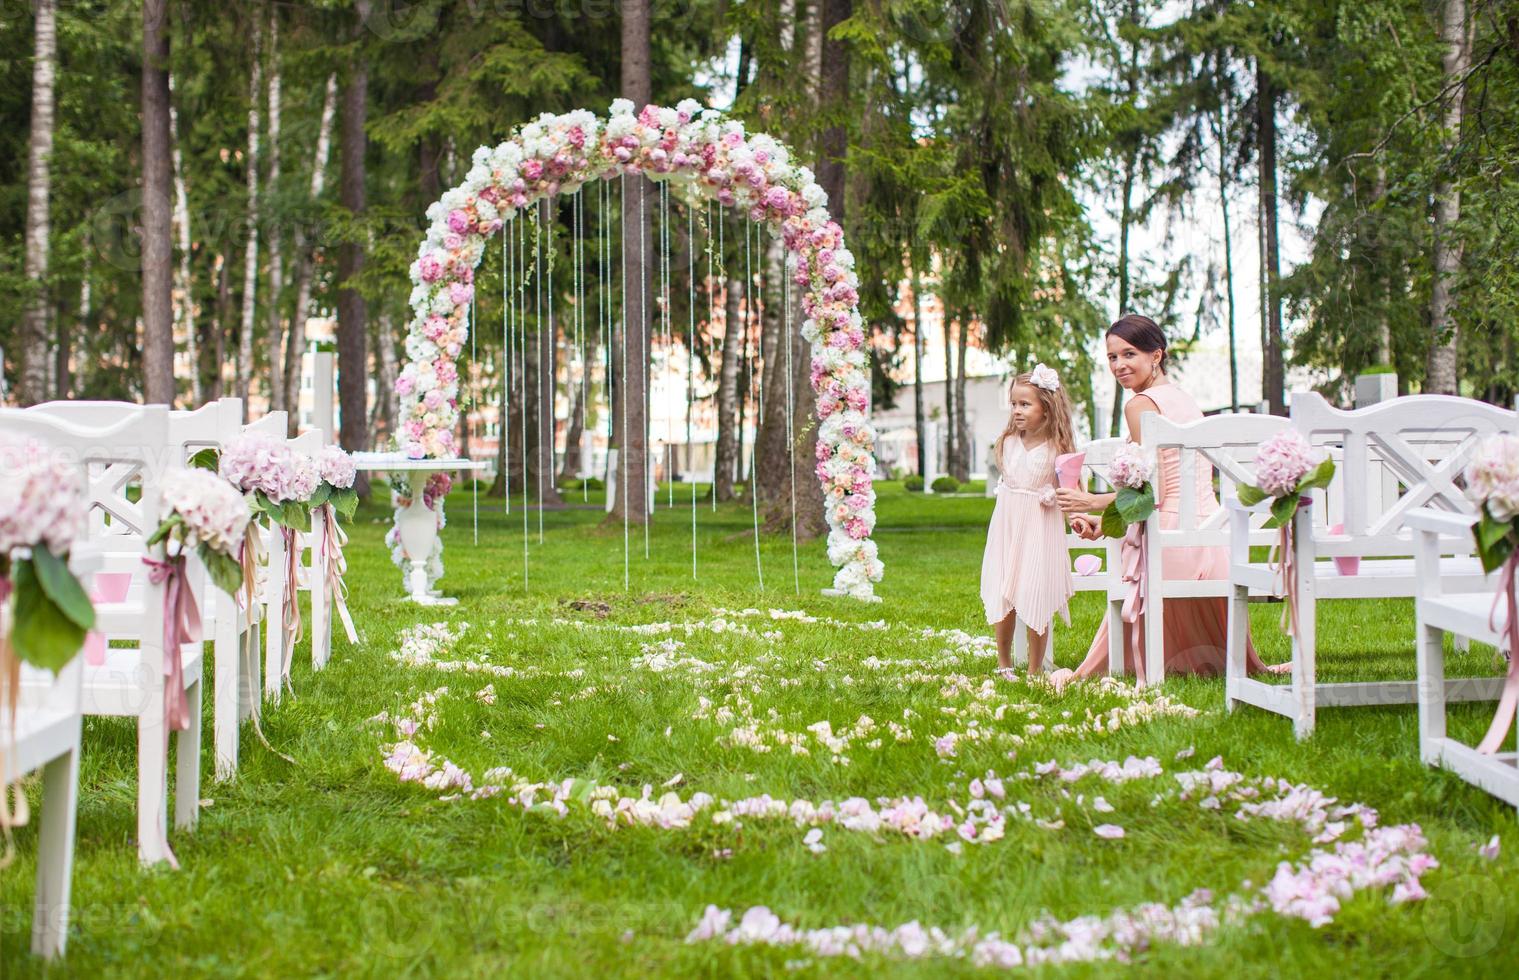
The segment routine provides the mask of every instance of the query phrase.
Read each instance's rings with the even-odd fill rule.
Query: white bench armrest
[[[1470,537],[1472,528],[1477,520],[1476,514],[1461,514],[1429,508],[1418,508],[1409,511],[1405,519],[1405,524],[1413,530],[1451,536]]]

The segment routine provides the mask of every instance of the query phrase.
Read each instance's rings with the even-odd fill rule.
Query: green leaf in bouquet
[[[183,523],[182,516],[174,511],[162,522],[145,543],[149,546],[153,546],[167,539],[175,527]]]
[[[1251,507],[1266,499],[1269,495],[1255,485],[1241,484],[1238,487],[1238,500],[1246,507]]]
[[[43,586],[33,560],[17,562],[14,569],[15,623],[11,637],[12,645],[21,661],[56,673],[75,656],[83,644],[86,628],[81,626],[52,599]]]
[[[307,505],[310,510],[314,510],[321,506],[329,500],[336,489],[330,484],[323,482],[313,493],[311,497],[307,502]]]
[[[203,542],[198,547],[197,551],[214,584],[228,594],[234,594],[243,584],[242,568],[240,562],[235,558],[218,551]]]
[[[198,451],[191,456],[188,462],[191,467],[204,469],[216,472],[219,468],[219,451],[213,447],[207,447]]]
[[[1517,530],[1514,522],[1501,522],[1489,516],[1484,508],[1480,517],[1473,529],[1476,547],[1485,572],[1491,572],[1502,566],[1512,553]]]
[[[1300,497],[1295,493],[1289,493],[1275,499],[1271,506],[1271,516],[1263,526],[1267,529],[1279,528],[1289,522],[1295,514],[1300,504]]]
[[[95,626],[95,612],[90,599],[65,562],[53,554],[47,547],[39,545],[32,549],[31,564],[42,589],[63,614],[82,629],[87,630]]]
[[[1153,490],[1148,484],[1140,489],[1125,487],[1119,488],[1116,494],[1114,505],[1127,526],[1143,522],[1155,511],[1155,499]]]
[[[304,502],[296,501],[287,501],[283,506],[284,519],[280,522],[293,530],[302,531],[309,531],[311,527],[309,507]]]
[[[350,487],[335,490],[332,497],[332,502],[338,514],[344,519],[351,522],[355,515],[359,500],[356,490]]]
[[[1336,469],[1333,460],[1326,457],[1321,463],[1301,479],[1296,488],[1296,492],[1301,494],[1313,489],[1327,489],[1331,482]]]
[[[1125,535],[1126,525],[1116,506],[1116,503],[1110,503],[1101,514],[1101,531],[1104,536],[1117,538]]]

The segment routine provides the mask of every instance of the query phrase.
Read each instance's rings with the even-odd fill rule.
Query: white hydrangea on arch
[[[402,404],[397,436],[400,448],[410,458],[448,458],[455,454],[459,377],[455,361],[467,343],[475,271],[493,234],[540,200],[574,192],[591,181],[637,174],[668,184],[673,195],[692,205],[709,201],[743,210],[781,236],[794,261],[804,317],[800,332],[812,344],[811,382],[818,396],[817,474],[825,497],[828,559],[838,568],[833,587],[857,598],[870,598],[883,570],[871,533],[875,525],[874,432],[869,419],[870,390],[853,255],[845,248],[841,227],[828,216],[826,195],[808,168],[794,164],[789,149],[766,134],[746,134],[742,122],[688,100],[673,108],[650,105],[637,112],[631,101],[618,99],[604,121],[588,110],[542,115],[500,145],[476,149],[467,178],[428,209],[429,231],[410,270],[414,285],[404,367],[395,385]]]

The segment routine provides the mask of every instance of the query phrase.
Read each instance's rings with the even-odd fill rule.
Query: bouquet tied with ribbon
[[[1495,629],[1501,608],[1504,614],[1504,649],[1508,662],[1505,680],[1496,714],[1477,751],[1492,755],[1500,748],[1511,726],[1519,699],[1519,617],[1519,598],[1516,594],[1516,572],[1519,568],[1519,436],[1493,435],[1484,440],[1464,471],[1465,494],[1478,507],[1478,519],[1473,526],[1475,548],[1485,572],[1501,571],[1488,624]]]
[[[1251,507],[1271,497],[1270,516],[1264,525],[1265,529],[1279,529],[1279,536],[1270,560],[1282,577],[1282,592],[1287,599],[1282,622],[1289,635],[1295,634],[1299,615],[1296,588],[1296,558],[1293,534],[1299,510],[1309,504],[1311,490],[1328,488],[1337,468],[1326,452],[1313,448],[1299,431],[1288,427],[1259,445],[1254,461],[1257,484],[1239,484],[1237,497],[1244,506]]]
[[[94,605],[67,565],[71,543],[82,535],[87,510],[82,473],[38,441],[0,441],[0,710],[11,725],[15,725],[22,662],[57,673],[78,653],[95,621]],[[11,827],[24,825],[30,820],[25,795],[18,787],[0,786],[0,834],[5,839],[0,868],[12,861]]]
[[[1130,627],[1130,645],[1135,654],[1136,677],[1141,684],[1145,679],[1144,658],[1140,654],[1142,643],[1142,623],[1147,603],[1146,571],[1147,551],[1146,521],[1156,508],[1156,496],[1152,481],[1155,469],[1155,459],[1134,442],[1124,442],[1117,451],[1107,470],[1107,480],[1115,490],[1115,498],[1101,514],[1101,530],[1106,537],[1123,537],[1121,579],[1129,587],[1122,606],[1121,617]]]

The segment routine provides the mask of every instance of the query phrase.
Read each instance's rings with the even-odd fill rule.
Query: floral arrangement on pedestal
[[[794,282],[801,289],[802,335],[812,343],[811,383],[818,396],[819,433],[815,469],[825,495],[829,559],[838,567],[834,587],[858,598],[869,598],[884,569],[870,536],[876,521],[872,485],[875,433],[869,421],[870,382],[865,351],[866,328],[858,310],[858,280],[839,225],[828,216],[826,195],[808,168],[793,163],[787,148],[766,134],[747,134],[742,123],[688,99],[672,108],[651,105],[638,109],[630,100],[617,99],[605,121],[586,110],[541,115],[500,146],[477,148],[465,180],[428,209],[429,230],[411,267],[413,314],[406,343],[409,360],[395,383],[401,405],[398,437],[399,449],[412,459],[450,457],[456,453],[459,381],[455,360],[467,342],[475,272],[490,236],[539,200],[574,191],[591,181],[638,173],[669,184],[674,194],[692,204],[710,200],[739,209],[777,230],[794,259]]]
[[[400,535],[400,512],[411,505],[413,497],[412,476],[404,472],[391,474],[390,484],[394,509],[393,520],[384,540],[390,551],[393,563],[406,575],[408,568],[406,558]],[[428,473],[422,489],[424,506],[435,514],[439,532],[447,525],[442,502],[452,488],[452,478],[445,472]],[[434,540],[431,552],[425,560],[427,586],[430,591],[443,573],[442,554],[442,541],[440,536]]]

